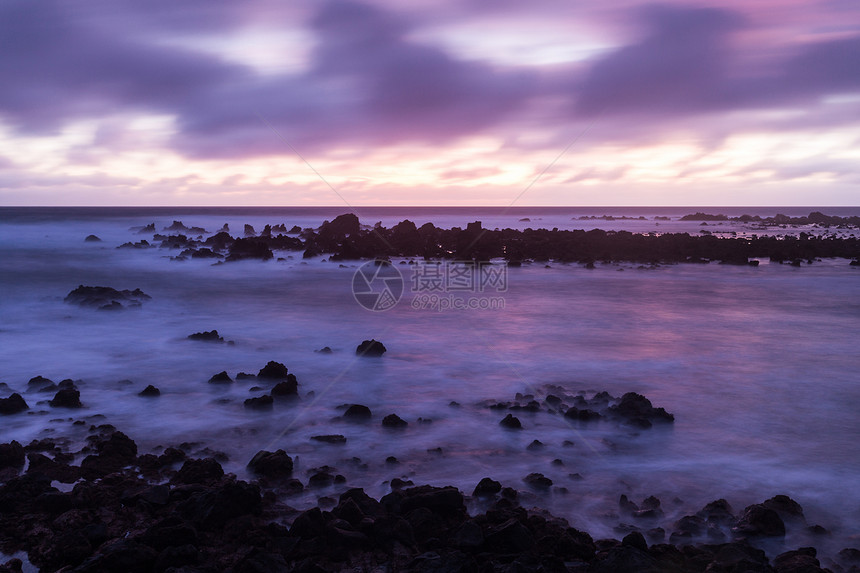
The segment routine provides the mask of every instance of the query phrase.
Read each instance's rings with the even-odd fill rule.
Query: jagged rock
[[[108,307],[113,308],[117,307],[121,308],[141,306],[143,302],[151,300],[150,296],[144,293],[138,288],[133,291],[127,290],[120,291],[110,287],[80,285],[66,296],[64,302],[81,306],[101,309]]]
[[[219,373],[212,376],[207,382],[215,384],[228,383],[232,383],[233,381],[225,370]]]
[[[498,424],[509,429],[522,429],[522,425],[519,419],[515,417],[511,414],[507,414]]]
[[[210,342],[222,343],[225,341],[223,337],[220,336],[217,330],[198,332],[187,336],[188,339],[197,341]]]
[[[160,390],[152,385],[149,385],[137,394],[140,396],[145,397],[153,397],[160,396]]]

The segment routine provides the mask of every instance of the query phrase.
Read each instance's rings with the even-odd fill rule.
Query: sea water
[[[315,227],[347,209],[262,210],[165,210],[1,210],[0,215],[0,382],[25,396],[31,411],[1,418],[0,442],[65,436],[73,449],[83,446],[88,429],[71,423],[79,419],[113,424],[136,441],[142,453],[188,441],[226,454],[225,470],[249,479],[245,466],[256,451],[282,449],[296,459],[295,475],[305,482],[311,469],[328,464],[347,477],[347,484],[283,500],[302,509],[345,487],[363,487],[375,497],[388,492],[391,478],[458,487],[467,493],[486,475],[522,491],[523,505],[546,508],[597,537],[616,536],[619,523],[666,527],[717,498],[726,498],[737,511],[780,493],[802,504],[808,521],[832,530],[830,537],[809,538],[795,528],[783,547],[813,544],[829,552],[860,543],[860,352],[860,270],[844,260],[826,260],[799,268],[762,261],[761,266],[677,265],[644,268],[631,264],[598,265],[593,271],[576,264],[531,264],[508,269],[504,288],[488,293],[502,302],[491,309],[415,309],[409,280],[417,265],[396,264],[407,285],[401,302],[386,312],[367,311],[352,297],[352,279],[361,262],[333,263],[321,257],[303,261],[301,252],[276,252],[282,260],[212,264],[212,260],[171,260],[179,251],[116,249],[121,243],[152,237],[128,230],[154,221],[159,231],[176,219],[214,232],[227,222],[234,236],[242,236],[244,223]],[[404,219],[450,228],[481,219],[485,227],[623,228],[639,232],[697,232],[699,223],[678,221],[681,215],[705,209],[591,209],[572,210],[359,210],[362,224],[390,226]],[[639,392],[675,415],[675,424],[643,430],[608,423],[572,424],[558,414],[519,412],[524,430],[508,431],[497,424],[507,412],[488,408],[489,402],[514,400],[516,393],[544,396],[558,386],[570,394]],[[206,381],[219,371],[255,373],[271,359],[283,363],[298,377],[300,398],[261,412],[243,408],[255,381],[213,386]],[[108,313],[63,303],[65,295],[80,284],[142,290],[153,298],[138,309]],[[35,376],[77,379],[84,410],[51,409],[44,394],[26,393],[28,379]],[[666,517],[652,523],[617,514],[621,493],[637,501],[654,494],[662,500]],[[375,414],[370,424],[348,424],[339,419],[344,404],[366,404]],[[356,358],[355,346],[370,337],[382,341],[389,351],[380,359]],[[554,488],[544,493],[530,491],[521,479],[534,471],[553,479]],[[803,215],[813,209],[722,210],[726,214]],[[231,345],[188,341],[189,334],[216,329]],[[580,215],[646,216],[646,221],[577,221]],[[410,423],[403,431],[381,428],[381,418],[393,412]],[[311,436],[342,433],[346,444],[324,444]],[[161,389],[160,398],[144,399],[136,394],[149,383]],[[727,222],[725,232],[764,232]],[[854,211],[819,209],[829,214],[852,215]],[[88,234],[98,234],[102,243],[83,242]],[[536,439],[544,448],[526,449]]]

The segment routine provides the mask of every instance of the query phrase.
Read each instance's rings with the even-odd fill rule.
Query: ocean
[[[826,553],[860,543],[860,352],[860,269],[843,260],[823,260],[800,268],[761,261],[760,266],[678,265],[651,267],[616,262],[589,270],[578,264],[530,264],[506,269],[504,283],[464,293],[478,300],[493,296],[494,305],[446,309],[418,303],[410,280],[420,265],[395,264],[404,279],[403,299],[387,311],[367,311],[353,297],[353,282],[361,261],[329,262],[324,256],[303,260],[301,252],[275,252],[277,260],[212,264],[212,260],[170,260],[179,252],[162,249],[116,249],[120,244],[152,238],[129,230],[154,222],[158,232],[176,220],[214,232],[226,223],[240,237],[244,224],[316,227],[349,208],[0,208],[0,384],[0,398],[21,391],[32,410],[0,418],[2,442],[65,437],[74,451],[84,444],[88,428],[72,422],[111,423],[137,441],[141,453],[189,441],[226,454],[225,470],[249,479],[245,466],[256,451],[282,449],[296,459],[295,475],[306,484],[309,471],[327,464],[348,481],[286,499],[288,506],[307,508],[347,487],[363,487],[374,497],[387,493],[393,478],[437,485],[454,485],[468,493],[486,475],[520,491],[524,506],[543,507],[596,537],[618,537],[621,523],[672,530],[673,521],[723,497],[737,510],[782,493],[801,503],[808,523],[824,525],[832,534],[814,537],[792,529],[784,543],[765,546],[770,553],[811,544]],[[405,219],[447,228],[480,220],[485,228],[609,229],[648,233],[702,231],[702,223],[678,220],[691,212],[801,216],[816,210],[839,216],[860,215],[860,208],[689,207],[587,208],[397,208],[356,208],[361,224],[390,226]],[[546,412],[517,411],[524,430],[510,431],[498,425],[505,412],[487,407],[490,403],[562,392],[572,394],[639,392],[675,416],[674,424],[643,429],[606,422],[576,423]],[[220,371],[254,373],[271,360],[285,364],[298,378],[300,399],[261,412],[243,407],[244,399],[262,394],[251,380],[216,386],[206,381]],[[63,298],[78,285],[140,289],[153,298],[140,308],[110,313],[65,304]],[[51,409],[44,394],[26,393],[29,378],[76,379],[84,410]],[[637,501],[653,494],[661,500],[664,517],[645,523],[617,512],[621,493]],[[805,229],[760,229],[734,222],[713,222],[705,228],[731,236],[798,233]],[[374,414],[370,424],[345,424],[341,405],[366,404]],[[380,359],[356,358],[355,347],[365,339],[382,340],[388,352]],[[551,478],[554,487],[546,492],[531,491],[522,479],[534,471]],[[188,341],[190,334],[215,329],[232,345]],[[381,418],[393,412],[410,424],[396,432],[381,426]],[[344,434],[346,444],[328,444],[310,439],[323,434]],[[145,399],[136,394],[150,383],[161,389],[161,397]],[[830,229],[828,233],[849,237],[853,229]],[[578,219],[608,215],[616,220]],[[84,242],[93,233],[103,241]]]

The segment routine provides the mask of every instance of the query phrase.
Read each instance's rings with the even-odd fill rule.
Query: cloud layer
[[[0,154],[11,158],[1,168],[12,169],[16,138],[53,138],[76,123],[91,121],[103,127],[91,146],[107,148],[117,139],[133,149],[135,140],[111,132],[105,118],[167,117],[172,124],[162,143],[164,151],[190,160],[241,160],[288,155],[297,150],[317,158],[339,149],[374,151],[400,145],[448,147],[471,137],[494,137],[507,147],[553,147],[580,127],[593,124],[594,143],[640,146],[643,140],[657,141],[680,127],[706,141],[756,129],[776,134],[857,124],[860,82],[860,24],[851,27],[845,13],[859,15],[851,4],[822,3],[802,35],[790,2],[756,10],[734,2],[639,4],[633,0],[610,2],[601,10],[572,12],[549,0],[531,5],[527,12],[518,4],[446,3],[404,11],[387,4],[344,0],[292,4],[258,1],[240,6],[224,1],[158,2],[98,1],[83,6],[56,1],[7,0],[0,5],[0,123],[9,132]],[[517,33],[519,21],[526,17],[557,29],[570,24],[572,45],[578,42],[575,31],[588,27],[607,40],[586,59],[548,65],[511,64],[500,60],[470,58],[432,34],[447,25],[473,25],[475,45],[484,41],[479,31],[485,21]],[[288,45],[287,50],[303,54],[300,65],[265,74],[243,59],[243,47],[218,40],[258,30],[299,30],[306,40]],[[488,172],[486,166],[449,166],[443,172]]]

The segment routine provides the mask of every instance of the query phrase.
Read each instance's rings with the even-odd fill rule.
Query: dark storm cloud
[[[606,120],[637,114],[637,131],[658,130],[663,121],[738,109],[765,108],[792,102],[816,103],[823,95],[860,90],[860,37],[847,37],[799,46],[781,46],[766,69],[747,70],[734,38],[753,25],[734,12],[722,9],[652,6],[639,10],[643,35],[567,73],[558,69],[512,68],[459,59],[439,46],[414,41],[411,33],[422,28],[420,18],[351,0],[332,0],[303,8],[267,0],[256,0],[249,4],[212,0],[133,2],[129,0],[76,4],[53,1],[7,0],[0,4],[0,120],[22,133],[47,133],[78,119],[139,111],[175,116],[177,131],[170,145],[190,157],[243,157],[290,152],[286,143],[274,135],[267,122],[296,148],[312,150],[340,145],[355,147],[413,141],[437,143],[503,125],[541,97],[567,100],[573,113],[557,115],[560,123],[600,113]],[[305,25],[312,35],[314,45],[301,72],[262,75],[247,66],[228,62],[214,55],[179,47],[172,39],[230,33],[261,18],[269,25]]]
[[[284,76],[227,86],[216,93],[218,102],[206,97],[206,104],[187,107],[181,117],[182,132],[176,143],[190,155],[230,155],[286,152],[286,143],[279,140],[263,122],[269,123],[292,144],[309,147],[336,142],[348,144],[383,144],[401,141],[442,141],[473,132],[502,120],[532,95],[535,74],[527,72],[499,72],[485,65],[456,60],[439,48],[414,43],[406,39],[411,25],[392,14],[368,5],[340,0],[325,3],[310,23],[317,40],[307,72],[300,76]]]
[[[744,55],[733,41],[736,32],[746,29],[744,19],[734,12],[719,9],[652,6],[642,12],[648,32],[642,39],[617,49],[595,62],[581,80],[575,82],[571,91],[576,99],[576,109],[579,114],[636,115],[645,118],[683,117],[695,113],[771,107],[799,102],[813,103],[823,96],[844,91],[856,91],[860,86],[860,36],[796,46],[783,46],[766,70],[745,70]]]
[[[103,20],[75,11],[71,4],[59,2],[32,2],[12,0],[0,5],[0,77],[4,80],[0,93],[0,113],[14,126],[26,131],[53,130],[76,118],[104,115],[129,109],[170,112],[183,102],[195,99],[213,85],[236,80],[245,75],[241,68],[224,64],[211,57],[141,42],[126,31],[105,26]]]

